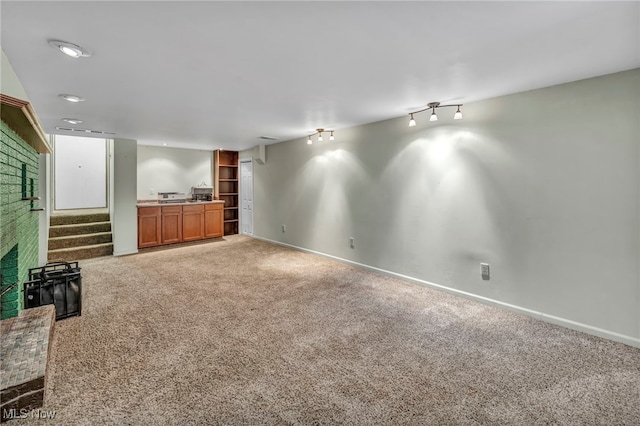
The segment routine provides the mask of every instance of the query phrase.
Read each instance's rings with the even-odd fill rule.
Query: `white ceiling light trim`
[[[75,95],[67,94],[60,94],[59,97],[65,100],[70,102],[75,103],[81,102],[85,100],[84,98]]]
[[[90,57],[92,54],[85,49],[78,45],[71,43],[59,40],[48,40],[49,45],[59,50],[66,55],[73,58],[86,57]]]
[[[62,118],[61,120],[70,124],[77,125],[75,124],[79,124],[83,122],[83,120],[72,118]]]

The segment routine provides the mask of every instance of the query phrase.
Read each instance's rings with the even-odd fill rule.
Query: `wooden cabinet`
[[[224,203],[217,202],[213,203],[204,203],[180,205],[138,206],[138,248],[143,248],[186,241],[192,241],[223,236]]]
[[[205,204],[204,220],[205,226],[204,237],[207,238],[215,237],[219,237],[223,236],[223,208],[224,204],[220,203],[214,204]]]
[[[238,234],[239,210],[238,196],[239,194],[238,169],[238,151],[215,150],[214,153],[214,199],[225,201],[223,215],[223,227],[224,235]]]
[[[180,242],[183,240],[182,231],[183,233],[182,216],[182,206],[164,206],[161,208],[162,212],[161,229],[162,227],[161,238],[162,244],[168,244]]]
[[[138,247],[141,248],[156,246],[161,244],[161,207],[157,207],[138,207]]]
[[[205,231],[205,214],[204,205],[191,205],[187,206],[183,206],[182,217],[182,227],[183,225],[182,235],[183,241],[191,241],[203,239]]]

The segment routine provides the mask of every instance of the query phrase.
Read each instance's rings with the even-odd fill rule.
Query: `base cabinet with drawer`
[[[138,206],[138,248],[143,248],[189,241],[193,241],[223,236],[223,213],[224,203],[220,202],[204,203],[180,205],[148,206]]]
[[[162,244],[168,244],[180,242],[183,240],[183,223],[182,206],[162,206],[162,229],[161,238]]]
[[[152,207],[138,207],[138,248],[143,248],[156,246],[161,244],[161,207],[157,206]]]
[[[204,237],[206,238],[219,237],[223,236],[223,216],[224,208],[223,210],[224,203],[216,203],[214,204],[206,204],[204,213],[205,219],[205,224]]]
[[[199,240],[204,238],[205,219],[204,210],[204,205],[190,205],[188,206],[183,206],[182,218],[183,228],[183,241],[190,241]]]

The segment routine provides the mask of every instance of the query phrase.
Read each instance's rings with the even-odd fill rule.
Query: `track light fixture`
[[[323,138],[322,133],[325,132],[330,132],[329,141],[334,141],[335,139],[333,130],[326,130],[322,128],[318,128],[313,134],[309,135],[308,134],[307,144],[311,145],[312,143],[313,145],[312,136],[318,135],[317,141],[319,142],[323,142]]]
[[[426,111],[431,110],[431,113],[429,121],[437,121],[438,117],[436,113],[436,108],[449,107],[457,107],[457,110],[454,115],[454,119],[463,119],[462,113],[460,109],[463,104],[440,105],[440,102],[432,102],[427,104],[427,108],[417,111],[410,113],[409,127],[412,127],[416,125],[416,122],[414,118],[414,114],[420,113]]]

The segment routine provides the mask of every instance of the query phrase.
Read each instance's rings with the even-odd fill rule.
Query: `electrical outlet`
[[[481,268],[481,275],[483,280],[489,280],[490,278],[490,268],[489,264],[485,263],[482,263],[480,264]]]
[[[355,239],[354,237],[350,237],[349,240],[350,244],[350,248],[353,249],[355,249]]]
[[[283,224],[282,227],[282,232],[285,233],[286,231],[286,225]]]

